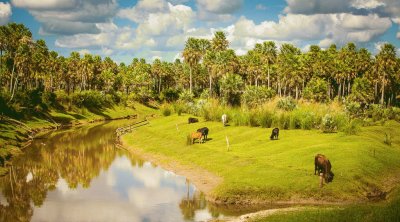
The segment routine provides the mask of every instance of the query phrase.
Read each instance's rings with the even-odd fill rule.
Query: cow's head
[[[327,183],[332,182],[334,177],[334,173],[332,172],[328,172],[326,176],[325,177],[325,182]]]

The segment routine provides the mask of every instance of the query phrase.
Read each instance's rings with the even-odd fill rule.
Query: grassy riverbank
[[[393,135],[400,135],[400,123],[389,121],[382,125],[363,127],[358,135],[349,136],[342,133],[334,133],[326,134],[316,130],[281,130],[280,139],[276,141],[269,140],[270,129],[254,127],[234,126],[223,127],[221,123],[200,121],[194,124],[187,124],[187,116],[173,116],[154,119],[149,126],[145,126],[123,137],[124,142],[132,151],[142,153],[154,159],[161,165],[174,165],[185,166],[189,169],[200,169],[211,173],[217,178],[221,178],[221,182],[216,184],[207,194],[217,202],[231,204],[256,204],[273,202],[278,203],[307,203],[311,204],[330,203],[349,203],[383,198],[399,181],[400,141],[398,137],[393,136],[391,146],[384,143],[385,133]],[[320,189],[318,177],[314,175],[313,157],[318,153],[323,153],[330,158],[335,176],[334,181]],[[203,126],[210,128],[209,139],[205,144],[186,145],[186,138],[188,134]],[[184,175],[193,179],[196,175],[191,175],[189,170]],[[229,140],[231,150],[227,149],[226,136]],[[212,184],[211,180],[203,182]],[[202,188],[203,184],[195,184]]]
[[[98,111],[92,112],[86,109],[82,109],[73,111],[68,111],[52,110],[46,115],[40,115],[27,119],[21,119],[17,121],[9,119],[5,117],[0,122],[0,129],[1,133],[0,140],[0,157],[5,158],[19,154],[24,146],[30,140],[29,135],[33,132],[36,137],[45,132],[61,126],[69,126],[85,124],[93,122],[101,121],[124,118],[137,114],[137,118],[143,118],[145,116],[155,112],[154,109],[149,108],[141,104],[138,103],[131,107],[115,106]],[[0,175],[6,174],[6,169],[2,168],[0,164]]]

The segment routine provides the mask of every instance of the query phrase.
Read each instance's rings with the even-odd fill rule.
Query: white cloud
[[[268,21],[261,22],[260,24],[256,24],[252,21],[242,16],[235,24],[235,36],[247,37],[266,38],[276,40],[285,40],[289,41],[296,40],[317,40],[324,39],[324,45],[329,42],[343,43],[352,41],[357,42],[366,42],[384,33],[391,26],[391,22],[389,18],[381,18],[376,15],[369,15],[365,16],[348,14],[343,13],[341,14],[329,14],[307,15],[300,15],[290,14],[280,17],[278,22]]]
[[[12,15],[11,6],[9,3],[6,3],[0,2],[0,25],[2,25],[6,24],[9,20],[10,16]]]
[[[382,17],[397,17],[400,13],[400,0],[337,0],[333,1],[321,0],[286,0],[288,5],[284,10],[285,13],[300,14],[305,14],[309,15],[318,14],[346,13],[366,15],[366,14],[371,13],[377,14]]]
[[[117,4],[116,0],[56,0],[13,0],[12,2],[14,6],[27,9],[42,25],[40,29],[42,34],[50,34],[71,35],[81,33],[91,33],[89,34],[100,33],[96,26],[97,23],[106,23],[111,21],[117,11]]]
[[[373,9],[381,6],[385,6],[385,3],[380,1],[374,0],[353,0],[353,3],[352,1],[351,6],[357,9]]]
[[[232,13],[239,9],[242,5],[243,4],[243,0],[197,0],[198,7],[202,10],[206,10],[206,11],[218,14],[227,14]]]
[[[17,7],[25,8],[30,9],[59,9],[72,8],[77,4],[77,0],[11,0],[12,4]]]
[[[148,19],[149,14],[152,13],[167,12],[168,10],[168,3],[164,0],[139,0],[137,4],[133,7],[119,10],[118,14],[117,14],[119,17],[128,19],[137,23],[141,23],[144,20]]]
[[[90,50],[86,49],[81,49],[83,50],[79,50],[78,53],[81,55],[91,54]]]

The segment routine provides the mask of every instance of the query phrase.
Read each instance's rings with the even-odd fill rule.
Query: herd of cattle
[[[325,155],[321,154],[317,154],[314,159],[314,167],[315,165],[314,175],[318,174],[321,178],[321,187],[322,185],[322,178],[324,179],[326,183],[332,182],[334,175],[334,174],[331,170],[332,166],[329,160]],[[190,134],[190,144],[194,143],[196,139],[201,143],[202,143],[206,141],[208,136],[209,130],[207,127],[205,127],[197,129],[197,131]],[[278,140],[279,134],[279,128],[274,128],[272,131],[270,138],[272,140]],[[224,127],[227,126],[228,120],[227,115],[223,114],[221,118]],[[188,120],[188,124],[199,122],[197,118],[189,117]]]

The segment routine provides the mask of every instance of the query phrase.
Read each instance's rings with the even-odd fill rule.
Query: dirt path
[[[302,210],[306,209],[306,208],[307,207],[288,207],[290,208],[286,208],[272,209],[264,210],[253,213],[245,214],[238,217],[232,218],[228,218],[221,221],[228,222],[245,222],[253,220],[257,218],[264,218],[274,214],[279,213],[289,212]],[[212,222],[214,220],[212,220],[208,222]],[[311,208],[307,208],[308,209],[310,209]]]

